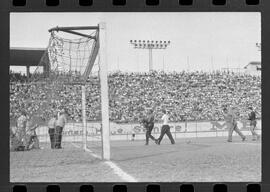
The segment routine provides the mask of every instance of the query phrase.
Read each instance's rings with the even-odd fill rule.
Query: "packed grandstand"
[[[236,73],[220,71],[208,72],[186,72],[188,71],[166,73],[154,71],[149,73],[138,73],[116,72],[110,73],[108,77],[109,87],[109,101],[110,121],[117,122],[138,122],[145,113],[145,110],[151,108],[155,110],[156,118],[160,118],[162,108],[168,109],[173,122],[200,120],[223,120],[222,108],[226,105],[233,106],[237,113],[239,119],[247,119],[247,107],[252,106],[258,113],[258,118],[261,118],[261,77],[240,73]],[[10,119],[16,119],[19,115],[22,108],[30,115],[38,115],[44,122],[48,120],[50,114],[64,106],[68,113],[70,121],[78,122],[81,121],[81,85],[67,84],[61,86],[57,86],[57,90],[49,83],[43,82],[35,83],[27,81],[27,77],[23,75],[10,72]],[[101,117],[100,86],[98,77],[91,77],[88,81],[86,87],[87,121],[99,121]]]

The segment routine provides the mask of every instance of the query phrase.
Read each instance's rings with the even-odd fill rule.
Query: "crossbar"
[[[61,30],[61,31],[73,34],[85,37],[92,39],[96,39],[96,37],[94,36],[84,34],[70,30]]]
[[[97,30],[100,28],[97,26],[83,26],[67,27],[57,27],[59,26],[49,29],[49,32],[53,31],[57,31],[70,30]]]

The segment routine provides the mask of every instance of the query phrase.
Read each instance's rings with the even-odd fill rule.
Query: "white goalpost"
[[[101,137],[102,145],[102,159],[106,160],[110,160],[110,135],[109,114],[109,108],[108,87],[108,81],[107,77],[108,73],[107,68],[107,59],[106,38],[106,25],[105,23],[101,23],[97,26],[99,31],[97,37],[98,37],[97,44],[98,48],[99,46],[99,52],[98,50],[100,57],[99,61],[100,69],[99,74],[100,78],[101,94],[101,108],[102,116],[101,130],[102,139]],[[85,91],[85,87],[83,84],[82,89],[82,106],[83,128],[83,147],[85,151],[87,148],[87,136],[86,113],[86,109],[85,105],[86,105]]]
[[[99,26],[99,37],[100,67],[100,74],[101,94],[101,101],[102,121],[102,155],[103,159],[108,160],[110,159],[110,134],[109,115],[109,110],[108,85],[107,74],[108,76],[107,57],[106,40],[107,42],[106,35],[106,24],[104,23],[100,23]]]
[[[97,69],[96,83],[99,79],[100,86],[101,136],[101,143],[102,159],[106,160],[110,160],[110,136],[109,113],[108,81],[107,77],[108,73],[107,65],[106,32],[106,24],[102,22],[95,26],[62,27],[56,27],[49,30],[51,36],[48,47],[39,65],[45,68],[46,80],[51,86],[48,90],[48,95],[51,95],[52,100],[60,100],[57,90],[64,89],[62,87],[76,85],[77,89],[80,84],[81,94],[81,103],[75,103],[75,105],[81,105],[81,115],[77,116],[73,114],[73,118],[79,119],[82,132],[82,146],[83,150],[88,151],[88,130],[87,123],[90,117],[88,116],[92,109],[87,108],[92,104],[86,102],[92,99],[89,99],[88,88],[91,83],[89,78],[94,66],[98,65]],[[58,32],[67,33],[80,37],[78,39],[65,39],[55,34]],[[39,67],[38,67],[32,79],[34,81],[40,81],[40,76]],[[46,102],[50,104],[44,105],[43,108],[46,109],[58,104]],[[42,108],[41,108],[40,116],[44,116]],[[86,31],[93,31],[89,35]],[[74,104],[74,100],[69,102]],[[99,58],[98,63],[96,62],[97,58]],[[75,126],[74,129],[79,128]],[[71,112],[74,109],[70,109]],[[76,107],[71,105],[71,107]]]

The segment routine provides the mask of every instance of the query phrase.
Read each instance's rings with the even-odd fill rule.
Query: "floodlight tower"
[[[154,49],[166,49],[170,43],[170,41],[163,41],[143,40],[130,40],[130,44],[132,44],[133,45],[135,49],[148,49],[149,51],[149,71],[151,71],[153,70],[153,66],[152,51]]]
[[[257,47],[260,52],[261,50],[261,43],[256,43],[256,47]]]

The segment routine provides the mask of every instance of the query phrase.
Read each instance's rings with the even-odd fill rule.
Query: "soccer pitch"
[[[177,139],[175,145],[171,145],[166,137],[160,146],[153,143],[147,146],[144,145],[144,141],[111,141],[111,159],[110,163],[119,168],[119,170],[115,170],[107,161],[103,161],[93,156],[101,154],[101,148],[93,143],[90,149],[93,153],[89,151],[83,151],[78,143],[63,143],[63,149],[57,150],[53,150],[49,149],[49,144],[41,145],[44,149],[22,152],[10,152],[10,181],[13,182],[129,182],[125,175],[132,177],[135,181],[142,182],[223,182],[257,182],[261,181],[261,141],[251,141],[250,135],[244,143],[239,137],[234,137],[232,143],[226,143],[226,137],[196,138],[189,139],[185,138],[181,139]],[[90,142],[87,146],[91,146]]]

